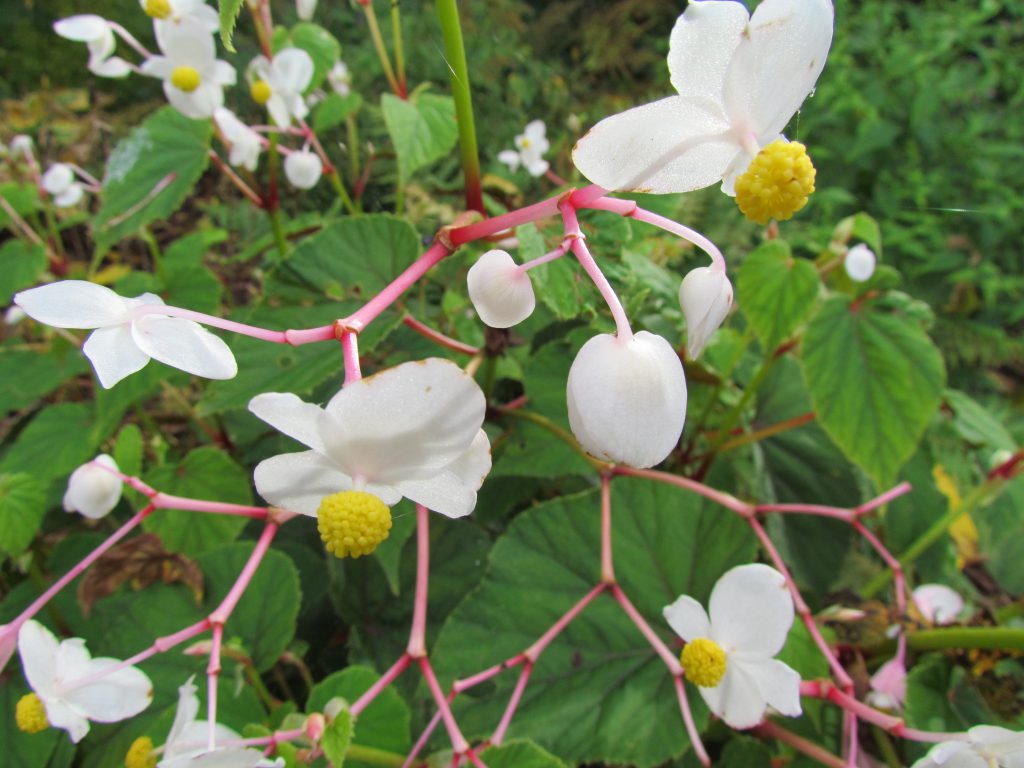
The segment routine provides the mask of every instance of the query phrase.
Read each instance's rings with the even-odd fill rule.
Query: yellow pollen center
[[[34,693],[30,693],[23,696],[16,704],[15,718],[17,727],[24,732],[32,734],[38,733],[46,729],[49,725],[45,708],[40,698]]]
[[[144,10],[149,17],[159,19],[166,19],[171,15],[172,9],[169,0],[146,0]]]
[[[199,87],[201,80],[199,72],[194,67],[184,66],[178,66],[173,71],[170,78],[171,83],[178,89],[187,93],[191,93]]]
[[[780,139],[763,148],[752,161],[746,171],[735,180],[736,203],[743,214],[750,220],[763,225],[771,219],[788,220],[807,203],[809,195],[814,192],[816,172],[803,144],[796,142],[786,142]]]
[[[726,655],[723,649],[716,643],[708,638],[700,637],[686,644],[681,654],[680,659],[686,678],[696,685],[703,687],[713,688],[719,684],[726,670]]]
[[[358,557],[372,553],[381,542],[386,539],[392,526],[391,510],[375,495],[360,491],[345,491],[325,497],[318,508],[318,529],[328,551],[339,557]]]
[[[250,94],[253,101],[260,105],[264,105],[270,98],[272,94],[271,86],[265,80],[255,80],[250,87]]]
[[[155,768],[157,761],[154,751],[154,746],[153,741],[148,737],[144,736],[136,739],[131,745],[125,757],[125,768]]]

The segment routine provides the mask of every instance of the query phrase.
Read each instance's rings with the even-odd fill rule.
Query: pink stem
[[[805,504],[757,504],[754,509],[758,513],[777,513],[806,514],[836,519],[849,523],[856,519],[856,513],[847,509],[821,505]]]
[[[207,750],[213,750],[216,746],[215,740],[217,720],[218,688],[218,679],[221,668],[221,654],[224,624],[215,623],[212,628],[212,639],[207,672],[207,719],[208,723],[207,738]]]
[[[607,590],[612,582],[602,582],[596,585],[561,617],[537,640],[521,654],[508,660],[502,664],[468,679],[458,691],[460,692],[472,686],[467,681],[472,680],[472,685],[482,682],[492,676],[491,671],[496,669],[494,674],[522,662],[529,663],[535,662],[547,647],[598,595]],[[483,678],[478,681],[474,678]]]
[[[828,768],[843,768],[846,764],[842,759],[814,743],[784,728],[770,720],[766,720],[754,730],[759,735],[776,739],[788,745],[810,757]]]
[[[390,306],[407,290],[434,266],[452,252],[443,242],[436,242],[394,280],[372,299],[355,313],[338,323],[342,328],[358,332]]]
[[[536,267],[555,260],[564,256],[569,247],[568,242],[564,242],[559,247],[542,256],[521,264],[517,268],[520,273],[524,273]]]
[[[902,615],[906,614],[907,606],[906,597],[907,593],[903,569],[900,563],[870,529],[865,526],[860,520],[853,520],[852,526],[875,550],[893,572],[895,598],[898,612]]]
[[[490,739],[490,743],[496,746],[502,743],[513,716],[520,702],[533,668],[533,662],[528,660],[524,663],[523,668],[518,678],[507,706],[498,725]]]
[[[429,581],[429,556],[430,552],[429,529],[429,511],[422,504],[417,504],[417,577],[415,590],[413,620],[406,652],[415,659],[426,655],[425,638]]]
[[[571,239],[571,248],[581,266],[591,279],[608,306],[615,322],[618,338],[628,341],[634,337],[624,309],[614,290],[590,253],[586,245],[584,236],[580,230],[575,208],[567,201],[559,205],[565,227],[565,237]]]
[[[389,685],[409,666],[412,660],[408,653],[403,653],[387,672],[380,678],[365,692],[355,702],[350,709],[351,714],[354,719]]]
[[[706,768],[711,765],[711,761],[701,739],[690,709],[681,675],[674,675],[673,679],[682,718],[696,756],[701,764]]]
[[[437,725],[441,722],[442,714],[439,709],[431,719],[426,727],[406,757],[400,768],[411,768],[419,754],[426,745],[430,737],[436,729]]]
[[[212,625],[223,624],[227,621],[252,579],[262,560],[265,556],[280,526],[275,522],[268,521],[245,565],[231,589],[216,609],[210,614],[209,619]]]
[[[174,181],[177,176],[177,172],[170,172],[154,185],[152,189],[141,199],[122,213],[108,221],[107,225],[111,227],[117,226],[133,216],[157,197]]]
[[[452,690],[453,694],[461,693],[474,687],[496,676],[505,670],[523,663],[527,659],[526,654],[518,654],[505,661],[497,664],[481,672],[464,679],[456,680],[452,686]],[[531,658],[535,659],[543,650],[543,646]],[[530,648],[532,649],[538,644],[536,643]]]
[[[475,355],[480,352],[479,348],[469,345],[447,336],[431,328],[410,315],[405,315],[402,320],[403,324],[415,332],[445,348],[468,355]]]
[[[134,36],[118,23],[107,20],[107,25],[144,59],[149,59],[152,55]]]
[[[674,676],[682,674],[682,669],[678,660],[640,614],[622,590],[617,583],[609,586],[612,595],[663,661]]]
[[[442,718],[456,754],[468,754],[469,746],[459,729],[447,700],[439,684],[427,656],[420,656],[417,660],[423,675],[430,689],[436,704],[441,712]]]
[[[614,475],[621,475],[645,478],[674,485],[696,493],[746,518],[752,517],[755,513],[755,507],[740,500],[730,494],[714,489],[695,480],[655,470],[637,469],[623,465],[616,465],[611,470]]]
[[[222,741],[219,745],[222,748],[241,748],[253,746],[274,745],[291,741],[301,738],[305,735],[304,728],[296,728],[296,729],[277,731],[267,736],[256,737]],[[184,744],[183,747],[188,747],[188,744]]]
[[[193,499],[158,492],[150,498],[152,505],[158,509],[169,509],[249,517],[255,519],[267,519],[271,511],[267,508],[212,501]]]
[[[358,346],[358,334],[351,332],[343,332],[341,336],[341,342],[343,350],[344,365],[345,371],[345,385],[362,379],[360,364]]]
[[[610,475],[602,472],[601,481],[601,580],[603,584],[614,584],[616,580],[614,570],[612,542],[611,498],[610,485]]]
[[[865,515],[880,507],[896,498],[905,494],[911,491],[913,486],[908,482],[903,482],[875,498],[856,508],[855,512],[859,515]]]
[[[296,345],[335,338],[335,333],[333,325],[298,331],[275,331],[236,322],[178,307],[166,305],[144,305],[131,310],[131,316],[135,318],[151,314],[183,318],[214,327],[266,341],[275,343]]]

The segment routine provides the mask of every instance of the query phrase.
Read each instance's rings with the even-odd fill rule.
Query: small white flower
[[[177,25],[187,21],[198,24],[211,34],[216,33],[219,29],[219,16],[216,9],[206,4],[204,0],[139,0],[140,6],[153,20],[154,34],[162,50],[166,33]]]
[[[88,65],[89,71],[98,76],[113,78],[124,78],[131,72],[131,65],[123,59],[112,55],[116,46],[114,33],[108,22],[102,17],[91,14],[83,14],[70,17],[56,21],[53,26],[56,33],[63,38],[74,41],[86,43],[90,54]]]
[[[724,270],[715,266],[696,268],[690,271],[682,281],[679,292],[679,299],[687,324],[689,356],[694,360],[698,357],[711,336],[721,324],[730,310],[733,300],[733,288]]]
[[[169,103],[185,116],[195,119],[210,118],[223,103],[223,87],[236,84],[235,69],[225,61],[216,59],[216,52],[213,38],[202,22],[188,15],[177,23],[165,27],[158,42],[164,55],[150,57],[140,66],[141,73],[162,79],[164,91]]]
[[[230,144],[229,162],[234,166],[243,167],[250,171],[255,171],[262,148],[262,141],[259,134],[240,120],[228,109],[221,107],[215,110],[213,116],[216,123],[223,136]]]
[[[78,203],[84,195],[84,187],[76,178],[72,168],[64,163],[53,163],[41,178],[42,185],[45,190],[53,199],[54,204],[59,207],[71,207]]]
[[[280,127],[288,127],[294,119],[303,120],[310,110],[302,94],[311,83],[314,72],[313,60],[305,50],[293,47],[284,49],[275,54],[272,60],[259,56],[251,62],[247,74],[250,80],[252,97],[260,104],[265,104],[273,122]]]
[[[925,757],[915,762],[913,768],[1020,768],[1024,763],[1024,732],[1014,732],[1004,728],[987,725],[978,725],[967,730],[969,741],[950,741],[939,743],[932,748]]]
[[[33,141],[30,136],[23,134],[19,134],[12,138],[9,146],[10,152],[16,155],[21,155],[26,158],[31,158],[33,151]]]
[[[875,270],[877,260],[874,252],[866,244],[858,244],[848,250],[843,262],[846,273],[853,280],[857,282],[864,282],[870,279]]]
[[[485,253],[470,269],[467,276],[469,296],[481,320],[489,326],[496,328],[507,328],[517,324],[531,315],[535,307],[536,301],[529,274],[518,266],[506,251],[492,250]]]
[[[18,637],[18,648],[27,681],[44,706],[47,720],[51,726],[67,730],[73,742],[79,742],[89,730],[89,720],[106,723],[121,721],[137,714],[150,705],[153,693],[151,682],[143,672],[133,667],[128,667],[105,674],[103,672],[119,664],[118,660],[110,658],[92,658],[81,638],[72,638],[59,642],[51,632],[34,620],[29,620],[21,627]]]
[[[144,306],[165,305],[159,296],[147,293],[131,299],[124,298],[107,288],[87,281],[68,280],[53,283],[18,293],[13,300],[31,317],[40,322],[59,328],[96,329],[84,343],[83,352],[91,360],[102,387],[109,388],[125,377],[142,369],[151,358],[193,374],[213,379],[233,378],[238,370],[232,352],[222,340],[191,320],[138,311]]]
[[[69,478],[67,490],[63,498],[64,509],[68,512],[77,512],[90,519],[98,519],[104,517],[117,505],[122,493],[122,479],[115,473],[120,470],[113,458],[107,454],[101,454],[93,460],[77,468]],[[114,471],[107,471],[104,466]]]
[[[296,0],[296,11],[299,18],[305,21],[310,21],[313,17],[317,4],[317,0]]]
[[[923,584],[913,590],[912,597],[914,603],[923,616],[929,621],[935,624],[941,625],[955,623],[964,606],[964,601],[960,594],[945,585],[939,584]]]
[[[580,172],[592,182],[607,189],[663,193],[684,192],[704,187],[721,180],[725,192],[732,195],[734,183],[762,148],[775,141],[812,90],[824,66],[832,37],[834,11],[830,0],[764,0],[750,17],[742,3],[726,0],[691,1],[671,32],[668,68],[677,95],[629,110],[599,122],[574,148],[573,159]]]
[[[316,153],[306,150],[290,152],[284,161],[284,172],[289,182],[294,186],[301,189],[309,189],[316,185],[321,177],[323,169],[322,161]]]
[[[907,684],[907,671],[903,659],[898,655],[881,666],[870,679],[870,691],[867,697],[867,701],[874,706],[892,710],[901,710],[906,698]]]
[[[642,330],[629,339],[603,334],[593,337],[581,348],[572,365],[567,380],[568,415],[572,432],[588,452],[599,458],[639,468],[651,467],[665,459],[677,445],[685,420],[687,392],[683,367],[674,349],[664,338]]]
[[[734,729],[752,728],[762,721],[769,705],[788,717],[801,715],[799,674],[775,657],[783,647],[794,618],[793,602],[782,574],[766,565],[751,564],[736,567],[726,572],[717,582],[711,593],[708,612],[693,598],[683,595],[663,611],[665,618],[675,632],[687,642],[681,657],[688,679],[698,678],[698,690],[710,709]]]
[[[546,137],[546,130],[545,123],[541,120],[535,120],[528,123],[523,133],[515,137],[515,150],[505,150],[498,153],[498,161],[507,165],[513,173],[522,165],[533,177],[538,177],[546,173],[550,166],[543,156],[551,147]]]
[[[409,362],[346,385],[324,408],[304,402],[294,394],[268,393],[254,397],[248,409],[265,422],[309,447],[306,452],[277,455],[258,464],[253,475],[258,493],[271,504],[314,517],[324,497],[353,489],[374,495],[390,507],[404,497],[454,519],[470,514],[476,504],[476,493],[491,467],[488,438],[481,428],[485,410],[485,398],[475,381],[453,362],[437,358]]]
[[[327,75],[327,79],[331,87],[335,93],[342,97],[347,97],[351,91],[351,77],[349,69],[343,61],[337,61]]]

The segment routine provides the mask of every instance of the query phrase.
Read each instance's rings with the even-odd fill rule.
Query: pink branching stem
[[[746,518],[752,517],[755,512],[755,507],[738,499],[730,494],[714,489],[698,481],[661,471],[644,469],[637,469],[623,465],[616,465],[611,470],[614,475],[621,475],[645,478],[677,486],[698,494]]]
[[[426,656],[425,640],[429,579],[429,555],[430,551],[429,530],[429,511],[422,504],[417,504],[417,577],[415,589],[413,619],[406,653],[415,658]]]
[[[701,739],[689,706],[682,677],[681,675],[673,675],[673,682],[683,721],[688,734],[695,754],[701,764],[706,768],[711,765],[711,761]]]
[[[223,624],[218,623],[213,625],[210,651],[207,672],[207,710],[208,714],[207,749],[212,751],[216,746],[216,733],[218,692],[217,687],[219,674],[221,670],[221,654],[223,638]]]
[[[336,172],[333,163],[327,155],[318,138],[314,130],[303,120],[299,120],[303,136],[311,143],[315,151],[320,158],[323,164],[323,169],[325,173],[332,174]]]
[[[613,584],[609,586],[612,595],[648,642],[674,675],[683,673],[677,656],[670,651],[661,639],[653,630],[617,584]]]
[[[400,768],[411,768],[414,764],[419,754],[426,745],[437,726],[441,720],[442,714],[439,709],[433,716],[424,730],[406,757]]]
[[[112,218],[107,223],[109,227],[117,226],[133,216],[147,205],[158,196],[176,179],[177,175],[175,172],[171,172],[158,181],[146,195],[132,206],[121,214]]]
[[[847,763],[837,756],[831,753],[822,747],[784,728],[771,720],[766,720],[754,730],[759,735],[775,739],[790,746],[815,760],[819,763],[830,768],[843,768]]]
[[[5,212],[12,222],[22,233],[25,237],[37,246],[44,246],[44,241],[39,236],[17,212],[10,204],[4,196],[0,194],[0,208]]]
[[[277,731],[267,736],[256,737],[222,741],[218,746],[222,748],[239,748],[270,745],[271,746],[281,743],[289,742],[303,737],[305,733],[304,727],[294,729]],[[189,746],[186,742],[182,746],[187,748]]]
[[[362,378],[360,364],[358,346],[358,334],[351,332],[343,332],[340,339],[343,351],[345,375],[345,385],[357,381]]]
[[[228,163],[223,160],[217,152],[211,149],[208,154],[210,158],[225,176],[256,208],[264,208],[264,201],[238,174]]]
[[[402,320],[403,324],[415,332],[447,349],[467,355],[475,355],[480,352],[479,348],[469,345],[447,336],[423,323],[411,315],[405,315]]]
[[[542,256],[520,265],[517,268],[520,273],[524,273],[536,267],[555,260],[565,255],[569,247],[569,242],[564,242],[559,247]]]
[[[513,716],[520,702],[533,669],[533,662],[528,660],[524,663],[509,701],[497,727],[490,738],[490,743],[497,746],[502,743]]]
[[[867,514],[912,490],[912,485],[908,482],[903,482],[873,499],[866,502],[855,509],[856,515],[863,516]]]
[[[68,166],[81,178],[87,182],[91,186],[97,188],[101,188],[102,184],[96,177],[80,166],[74,163],[67,163]]]
[[[135,318],[151,314],[183,318],[214,327],[273,343],[299,345],[316,341],[322,341],[335,338],[335,327],[331,325],[297,331],[293,330],[278,331],[261,328],[178,307],[166,305],[144,305],[131,310],[130,315]]]
[[[151,502],[157,509],[171,509],[239,516],[265,520],[271,513],[268,508],[186,498],[159,492],[151,498]]]
[[[350,709],[351,715],[355,718],[389,685],[411,664],[413,658],[407,653],[403,653],[390,669],[357,699]]]
[[[544,634],[522,653],[497,666],[499,672],[521,663],[532,663],[536,661],[550,643],[599,595],[609,589],[614,582],[601,582],[594,587],[549,628]],[[482,680],[474,680],[473,685],[488,679],[484,676]],[[472,686],[464,684],[460,691]],[[489,670],[475,677],[487,674]]]
[[[454,750],[456,756],[465,755],[474,765],[486,767],[477,757],[462,734],[456,722],[450,706],[443,692],[428,659],[425,655],[417,658],[418,664],[439,709]]]
[[[372,299],[355,313],[339,322],[339,327],[358,332],[390,306],[407,290],[434,266],[452,252],[443,242],[436,242],[394,280]]]
[[[601,584],[614,584],[615,580],[612,545],[612,536],[610,475],[602,472],[601,482]]]
[[[567,201],[558,205],[563,217],[566,238],[571,240],[571,248],[581,266],[596,286],[609,308],[615,321],[618,338],[628,341],[634,337],[626,313],[618,297],[586,246],[584,234],[580,230],[575,208]]]
[[[800,696],[822,699],[835,704],[859,718],[881,728],[894,736],[925,743],[933,743],[945,741],[969,741],[969,735],[964,732],[939,732],[923,731],[907,727],[902,719],[879,711],[860,701],[850,694],[845,692],[830,680],[821,679],[800,682]]]
[[[144,59],[149,59],[152,55],[138,40],[122,26],[115,22],[107,20],[107,25]]]
[[[821,505],[792,503],[780,503],[778,504],[759,504],[755,506],[755,512],[762,513],[804,514],[837,519],[849,523],[856,519],[856,512],[847,509]]]
[[[870,529],[858,519],[852,522],[853,527],[876,551],[893,573],[895,598],[897,609],[901,615],[905,614],[907,608],[906,593],[907,593],[903,569],[900,563]]]

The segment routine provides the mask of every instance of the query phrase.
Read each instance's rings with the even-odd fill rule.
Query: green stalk
[[[981,649],[1008,650],[1024,650],[1024,629],[1001,627],[948,627],[908,632],[907,637],[908,648],[915,651],[976,648]]]
[[[397,74],[397,80],[402,93],[403,94],[407,93],[407,87],[405,71],[405,64],[403,38],[402,34],[400,10],[398,0],[391,0],[391,14],[392,36],[395,61],[395,67]]]
[[[352,200],[344,186],[336,169],[334,169],[327,175],[338,196],[348,213],[353,216],[358,214],[358,210]]]
[[[390,87],[400,98],[405,99],[406,95],[403,88],[399,84],[393,71],[389,56],[382,37],[375,11],[372,4],[372,0],[367,0],[362,3],[371,38],[386,78]]]
[[[278,173],[279,163],[278,140],[279,136],[275,131],[269,134],[268,164],[269,180],[269,193],[266,207],[276,247],[282,259],[287,257],[289,250],[287,242],[285,238],[278,200]]]
[[[358,127],[354,114],[349,114],[346,118],[347,136],[349,148],[349,164],[350,182],[354,189],[359,182],[360,178],[360,168]]]
[[[371,765],[399,768],[405,764],[405,756],[379,749],[360,745],[350,744],[346,750],[346,758]]]
[[[572,434],[553,421],[537,413],[515,408],[508,408],[497,406],[492,409],[501,416],[527,421],[545,429],[572,448],[593,467],[600,472],[608,469],[611,465],[597,459],[586,452]]]
[[[458,10],[457,0],[437,0],[436,6],[445,44],[445,53],[449,69],[459,133],[461,157],[464,173],[466,208],[486,215],[483,203],[481,177],[471,95],[469,74]]]

